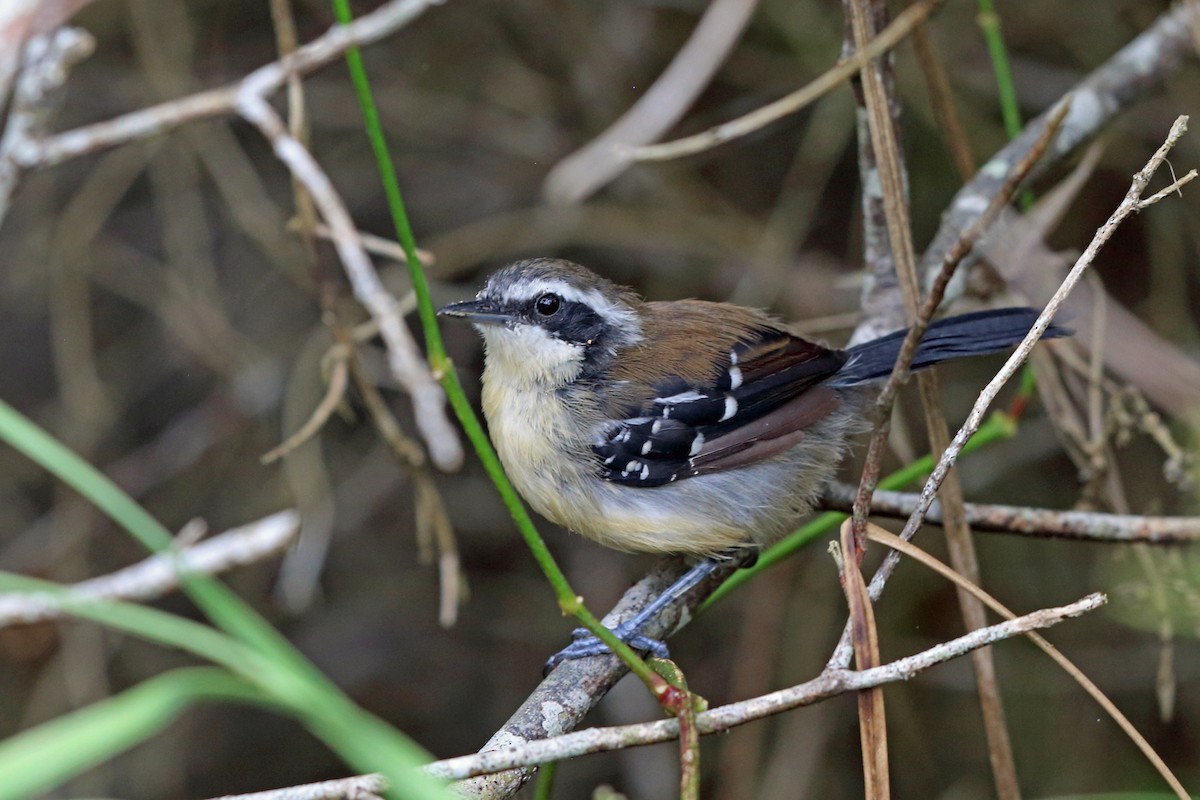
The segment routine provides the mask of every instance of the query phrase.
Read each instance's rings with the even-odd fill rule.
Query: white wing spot
[[[699,453],[705,442],[705,436],[701,433],[696,433],[689,452],[689,456],[695,456]]]
[[[730,419],[737,413],[738,407],[737,401],[732,395],[726,394],[725,397],[725,409],[723,415],[718,422],[722,422]]]
[[[652,444],[651,440],[648,439],[643,445],[641,449],[641,454],[646,455],[650,452]]]
[[[643,465],[640,475],[640,480],[646,480],[649,478],[650,470],[649,465]]]
[[[660,432],[662,424],[662,420],[656,420],[653,424],[651,430],[651,435],[656,435]]]
[[[739,367],[733,366],[729,369],[730,381],[730,389],[735,390],[742,385],[742,373]]]
[[[667,397],[657,398],[653,403],[669,406],[683,403],[687,403],[705,399],[704,395],[694,390],[690,390]]]

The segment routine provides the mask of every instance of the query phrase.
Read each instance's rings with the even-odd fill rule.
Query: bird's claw
[[[610,653],[610,648],[585,628],[578,628],[572,631],[572,643],[548,659],[543,671],[543,675],[548,674],[564,661]],[[629,628],[623,625],[610,629],[618,638],[636,651],[643,652],[656,658],[669,659],[669,652],[665,643],[642,634],[635,628]]]

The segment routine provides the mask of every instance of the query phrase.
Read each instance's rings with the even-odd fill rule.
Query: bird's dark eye
[[[536,298],[535,303],[535,309],[539,315],[549,317],[557,313],[561,306],[561,299],[557,294],[551,293],[545,293]]]

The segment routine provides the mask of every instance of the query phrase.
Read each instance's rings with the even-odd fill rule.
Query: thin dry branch
[[[1071,108],[1047,152],[1030,175],[1031,180],[1059,163],[1112,122],[1117,115],[1148,94],[1197,52],[1191,32],[1189,2],[1178,2],[1145,30],[1072,89],[1069,94]],[[994,155],[956,195],[943,216],[940,227],[920,262],[920,273],[928,275],[938,268],[945,253],[983,211],[1012,165],[1022,160],[1063,104],[1058,103],[1030,122],[1019,136]]]
[[[866,670],[830,670],[807,682],[758,697],[718,707],[697,715],[697,725],[702,734],[719,732],[761,718],[818,702],[848,692],[860,691],[911,678],[925,670],[968,653],[980,647],[1050,626],[1100,607],[1107,601],[1103,595],[1095,593],[1063,607],[1042,609],[1016,619],[984,628],[930,648],[920,653]],[[446,760],[429,766],[430,772],[441,777],[453,778],[557,760],[584,754],[673,740],[679,730],[675,720],[665,719],[647,723],[582,731],[503,750]]]
[[[946,253],[930,289],[905,337],[893,368],[876,400],[877,425],[868,444],[865,466],[853,507],[856,523],[865,520],[879,478],[879,465],[887,438],[892,407],[897,394],[908,378],[911,364],[919,344],[944,297],[945,291],[958,266],[1007,206],[1019,186],[1040,159],[1051,139],[1056,133],[1066,111],[1065,105],[1024,157],[1005,178],[984,212]]]
[[[334,232],[333,240],[356,295],[377,322],[386,345],[390,370],[412,397],[415,418],[434,463],[443,470],[457,470],[464,457],[458,434],[446,415],[444,393],[431,374],[402,319],[395,299],[382,285],[362,247],[361,240],[342,201],[313,157],[291,134],[265,99],[295,75],[306,73],[339,57],[350,46],[371,43],[406,25],[438,0],[395,0],[345,26],[336,26],[319,38],[278,61],[260,68],[234,84],[146,108],[106,121],[46,138],[31,135],[32,126],[11,119],[0,149],[0,218],[20,170],[53,165],[68,159],[133,140],[161,134],[192,120],[236,112],[259,127],[298,181],[303,182]],[[66,55],[56,58],[59,64],[69,63]],[[32,99],[40,101],[44,91]]]
[[[830,670],[803,684],[706,711],[696,716],[696,724],[702,734],[713,733],[849,692],[857,692],[903,680],[978,648],[1052,625],[1103,606],[1105,595],[1093,594],[1066,606],[1047,608],[969,633],[914,655],[865,670],[841,669]],[[638,745],[650,745],[676,738],[679,728],[675,720],[661,720],[611,728],[595,728],[526,744],[514,748],[448,759],[427,766],[433,775],[452,778],[509,769]]]
[[[1057,663],[1064,671],[1084,689],[1118,725],[1141,751],[1170,786],[1180,800],[1189,800],[1190,796],[1177,778],[1150,744],[1098,686],[1056,648],[1038,633],[1030,632],[1028,638]],[[1006,619],[1012,620],[1016,617],[1011,611],[977,586],[932,556],[890,532],[869,524],[869,534],[871,539],[894,549],[897,554],[903,553],[937,572]]]
[[[348,364],[351,354],[349,346],[339,344],[332,348],[329,356],[332,362],[329,374],[326,393],[322,398],[307,421],[283,442],[260,457],[260,463],[267,465],[286,455],[316,435],[343,401],[349,382],[349,368]]]
[[[1032,329],[998,373],[980,394],[966,421],[942,456],[922,491],[920,500],[902,533],[902,538],[909,540],[920,525],[945,475],[956,460],[967,440],[977,430],[996,395],[1026,360],[1033,347],[1053,320],[1067,296],[1093,262],[1103,246],[1128,215],[1147,207],[1153,199],[1143,199],[1142,195],[1154,174],[1165,160],[1167,154],[1187,129],[1187,116],[1180,116],[1173,125],[1165,141],[1143,168],[1134,177],[1126,196],[1106,222],[1101,226],[1060,287],[1039,316]],[[1194,170],[1171,185],[1176,188],[1192,180],[1196,174]]]
[[[237,567],[261,561],[283,550],[292,543],[299,529],[299,515],[294,511],[286,510],[220,534],[198,543],[183,546],[171,555],[155,555],[141,562],[108,575],[91,579],[66,587],[74,600],[149,600],[163,595],[179,587],[178,561],[189,570],[210,575],[222,573]],[[65,616],[60,600],[31,593],[0,594],[0,626],[36,623]]]
[[[968,522],[975,530],[1050,538],[1058,538],[1111,543],[1179,544],[1200,541],[1200,517],[1164,517],[1111,514],[1096,512],[1062,510],[995,504],[965,503],[964,508]],[[875,515],[897,518],[908,518],[917,506],[920,494],[877,490],[872,499],[871,512]],[[825,490],[821,504],[828,509],[849,512],[853,505],[856,489],[846,484],[830,484]],[[934,501],[925,517],[926,521],[941,524],[943,519],[940,501]]]
[[[1028,357],[1034,346],[1054,318],[1066,297],[1078,282],[1103,245],[1128,215],[1144,207],[1141,195],[1152,176],[1165,159],[1167,153],[1186,130],[1187,117],[1182,116],[1177,119],[1163,144],[1142,170],[1137,173],[1126,196],[1104,225],[1100,227],[1093,239],[1037,319],[1028,334],[998,373],[980,394],[966,421],[942,455],[922,491],[916,507],[907,522],[901,536],[906,542],[912,538],[928,511],[942,482],[959,455],[966,441],[977,430],[996,395]],[[872,599],[877,600],[898,562],[896,554],[889,554],[873,577],[869,587]],[[830,661],[832,666],[845,667],[853,656],[848,624]]]
[[[787,116],[796,113],[850,80],[869,63],[894,48],[931,15],[946,0],[922,0],[906,9],[862,49],[843,59],[820,76],[799,89],[752,112],[694,135],[663,143],[638,147],[618,147],[618,153],[631,161],[652,161],[674,159],[698,153],[745,136]]]
[[[847,601],[851,623],[856,668],[860,671],[881,666],[879,640],[872,603],[869,598],[859,562],[853,555],[856,550],[852,520],[846,520],[840,528],[840,551],[849,557],[837,557],[842,585]],[[857,700],[864,783],[864,797],[868,800],[889,800],[890,792],[886,707],[882,689],[878,687],[858,693]]]
[[[845,693],[862,691],[909,679],[924,671],[982,647],[1048,627],[1098,608],[1107,601],[1102,594],[1094,593],[1066,606],[1043,609],[973,632],[896,661],[865,670],[828,669],[810,681],[765,695],[715,708],[697,714],[697,728],[703,734],[715,733],[775,714],[816,703]],[[520,742],[475,754],[435,762],[425,767],[432,775],[448,779],[464,779],[516,770],[531,770],[538,765],[588,754],[670,741],[678,738],[678,722],[672,718],[650,722],[567,733],[553,738]],[[225,796],[219,800],[322,800],[353,796],[356,791],[381,791],[385,788],[379,776],[369,775],[247,795]]]
[[[72,28],[62,28],[50,33],[33,37],[22,50],[22,69],[18,76],[12,102],[0,141],[0,222],[6,216],[10,200],[18,181],[21,168],[20,153],[32,145],[42,134],[59,88],[65,83],[70,68],[91,54],[95,40],[86,32]]]
[[[400,313],[398,300],[384,287],[363,247],[352,218],[329,178],[308,150],[289,134],[283,121],[262,95],[270,84],[270,74],[257,79],[247,78],[241,85],[237,100],[237,112],[257,127],[270,142],[277,156],[306,188],[333,232],[333,242],[351,283],[354,294],[375,320],[385,343],[390,370],[412,397],[415,420],[429,448],[431,460],[442,470],[456,470],[463,460],[462,447],[456,432],[445,415],[445,395],[428,368]]]
[[[853,523],[860,543],[873,495],[878,483],[880,463],[890,427],[892,408],[897,392],[906,380],[918,345],[935,313],[958,266],[1009,203],[1017,188],[1041,157],[1061,123],[1066,110],[1065,105],[1025,156],[1005,179],[983,215],[972,224],[946,256],[906,335],[894,367],[877,399],[875,407],[875,429],[871,437],[853,509]],[[989,650],[980,650],[971,655],[998,796],[1003,800],[1019,800],[1020,794],[1011,742],[1008,732],[994,664]],[[944,528],[954,567],[972,581],[980,582],[978,561],[965,513],[963,491],[952,472],[943,488],[943,500],[947,511]],[[937,455],[944,451],[949,439],[948,427],[942,414],[936,377],[933,373],[923,373],[918,380],[931,445]],[[960,591],[958,596],[965,625],[971,631],[987,623],[982,606],[968,594]],[[902,286],[917,280],[915,270],[901,279]]]
[[[624,153],[628,148],[654,141],[675,124],[709,82],[737,41],[757,6],[759,0],[714,0],[705,11],[691,36],[651,87],[610,127],[582,148],[561,160],[546,176],[544,193],[551,202],[580,203],[620,174],[633,161]]]
[[[212,800],[377,800],[387,788],[387,782],[382,775],[370,774],[356,777],[321,782],[241,795],[226,795]]]
[[[909,216],[906,169],[898,129],[899,99],[892,80],[886,80],[882,62],[879,69],[864,69],[861,76],[863,113],[859,117],[860,131],[865,122],[869,136],[860,135],[861,164],[873,167],[878,180],[879,197],[873,197],[871,174],[863,173],[864,204],[873,212],[864,216],[865,241],[877,240],[875,247],[867,249],[867,269],[875,287],[898,281],[905,319],[913,329],[928,323],[957,264],[957,259],[944,264],[922,309],[921,287]],[[1020,800],[1012,742],[1007,727],[991,652],[985,648],[972,654],[982,716],[998,797],[1002,800]],[[960,510],[964,499],[956,474],[949,474],[942,489],[948,515],[945,533],[954,565],[972,581],[979,581],[979,570],[971,534]],[[873,452],[869,452],[852,521],[856,559],[862,559],[867,506],[878,475],[882,441],[890,425],[892,396],[888,396],[877,406]],[[949,442],[949,429],[943,415],[937,373],[930,371],[919,374],[917,381],[930,445],[936,455],[943,451]],[[880,0],[844,0],[855,50],[863,50],[873,32],[886,18],[886,5]],[[975,630],[987,624],[983,609],[970,595],[960,592],[958,597],[966,629]],[[887,795],[887,784],[876,775],[874,788],[870,784],[873,775],[868,771],[868,797]],[[864,737],[864,764],[873,757],[879,765],[875,772],[885,769],[884,759],[868,748],[868,739]],[[893,387],[904,378],[908,366],[900,361],[888,381]],[[856,657],[862,657],[858,624],[851,616]],[[909,347],[914,353],[917,338],[910,329]],[[880,232],[879,211],[887,233],[886,242]],[[877,293],[868,290],[866,301]]]
[[[1076,285],[1105,242],[1128,215],[1143,207],[1141,195],[1153,174],[1165,159],[1167,153],[1186,129],[1187,117],[1179,117],[1173,126],[1164,143],[1140,172],[1135,175],[1127,195],[1107,222],[1102,226],[1036,321],[1028,334],[998,373],[980,394],[966,421],[942,455],[922,491],[916,507],[907,522],[901,536],[906,542],[912,538],[928,511],[942,482],[960,453],[966,441],[978,428],[997,393],[1028,357],[1034,346],[1054,318],[1071,289]],[[869,587],[872,599],[878,599],[898,562],[898,556],[890,553],[873,577]],[[830,661],[831,665],[843,667],[849,664],[853,654],[848,625]]]
[[[51,166],[88,153],[164,133],[186,123],[214,116],[233,113],[245,86],[254,85],[256,94],[269,94],[283,86],[291,74],[305,74],[336,60],[352,45],[364,46],[384,38],[407,25],[431,6],[442,4],[443,0],[394,0],[344,26],[336,25],[320,37],[301,47],[292,55],[261,67],[237,83],[137,110],[106,121],[85,126],[40,140],[28,142],[14,152],[19,165],[24,169]]]

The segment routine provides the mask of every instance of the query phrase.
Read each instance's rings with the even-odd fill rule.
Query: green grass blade
[[[73,603],[71,613],[169,644],[246,671],[246,677],[290,709],[348,763],[365,771],[383,772],[395,788],[388,796],[429,800],[452,797],[442,784],[418,772],[418,766],[432,759],[411,740],[353,704],[262,617],[218,581],[209,576],[180,569],[181,586],[213,622],[229,634],[233,640],[194,622],[183,636],[187,621],[131,604],[101,603]],[[153,552],[171,553],[172,534],[107,477],[3,401],[0,401],[0,438],[80,492]],[[245,652],[231,648],[236,639],[251,648]],[[7,576],[8,586],[17,586],[17,576]],[[244,659],[253,660],[254,668],[247,669]],[[203,644],[192,648],[193,637]]]
[[[160,675],[120,694],[15,735],[0,743],[0,800],[22,800],[52,788],[155,735],[189,707],[201,701],[217,699],[256,703],[269,702],[262,693],[244,681],[222,670],[206,667],[182,669]]]
[[[402,734],[359,708],[322,678],[316,680],[284,663],[265,657],[255,649],[211,627],[152,608],[111,600],[79,600],[63,587],[46,581],[0,572],[0,592],[19,592],[61,609],[66,614],[88,620],[213,661],[236,673],[247,686],[254,685],[259,700],[270,701],[302,722],[350,765],[364,772],[382,772],[397,789],[393,796],[436,800],[451,797],[441,783],[419,772],[420,767],[432,757]],[[166,711],[160,706],[146,706],[157,711],[159,720]],[[71,764],[83,763],[76,759],[70,759]],[[68,769],[61,765],[54,768],[60,771]]]

